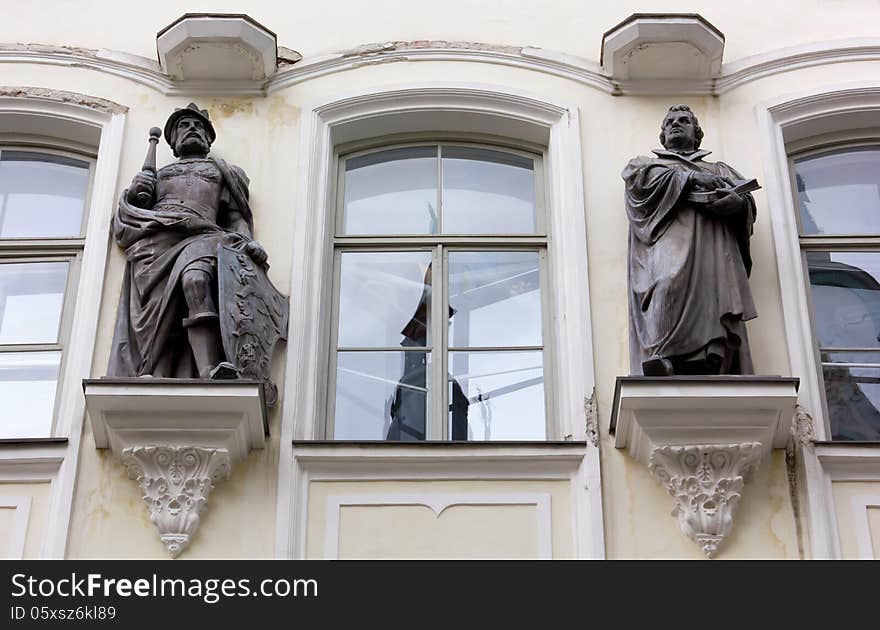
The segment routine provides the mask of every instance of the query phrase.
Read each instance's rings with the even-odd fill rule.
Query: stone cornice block
[[[795,410],[798,378],[762,376],[697,376],[657,377],[627,376],[617,378],[610,431],[614,434],[616,448],[626,448],[634,458],[648,466],[653,449],[660,446],[679,446],[697,444],[723,444],[757,442],[766,450],[785,447]]]
[[[687,80],[703,80],[715,78],[720,74],[725,39],[723,33],[698,14],[649,14],[635,13],[602,35],[601,65],[606,74],[616,81]]]
[[[241,380],[211,381],[196,379],[130,378],[85,379],[83,386],[95,442],[98,448],[109,448],[119,457],[127,447],[156,444],[228,449],[234,460],[243,459],[251,449],[264,448],[268,427],[262,383]]]
[[[241,14],[213,14],[187,13],[157,34],[157,50],[160,65],[171,78],[178,81],[196,81],[203,85],[207,82],[263,82],[276,72],[278,51],[275,34],[248,16]]]

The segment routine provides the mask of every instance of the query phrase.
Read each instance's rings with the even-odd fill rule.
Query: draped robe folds
[[[715,214],[705,205],[687,199],[692,174],[701,171],[733,179],[742,179],[741,175],[724,163],[708,163],[701,160],[709,151],[699,151],[686,156],[667,151],[655,151],[657,157],[636,157],[624,169],[626,207],[630,228],[628,270],[629,280],[631,369],[634,374],[641,374],[643,361],[657,359],[703,360],[708,344],[718,341],[733,349],[733,373],[749,374],[753,372],[744,322],[757,316],[748,282],[751,265],[749,242],[755,217],[755,204],[751,195],[745,195],[748,204],[744,211],[728,216]]]
[[[183,271],[192,266],[207,269],[215,267],[218,248],[225,245],[242,251],[249,238],[222,225],[230,210],[242,214],[252,233],[252,215],[248,201],[248,180],[243,171],[218,159],[211,159],[222,175],[223,187],[216,223],[206,216],[211,212],[195,203],[158,201],[152,209],[143,209],[127,203],[128,190],[123,192],[111,227],[117,244],[124,249],[127,257],[107,376],[136,376],[151,375],[184,378],[198,375],[182,323],[189,311],[179,282]]]

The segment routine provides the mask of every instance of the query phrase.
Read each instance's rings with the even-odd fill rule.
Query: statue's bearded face
[[[210,149],[210,144],[204,124],[200,119],[189,116],[183,116],[177,123],[175,129],[175,143],[174,145],[175,153],[180,156],[195,155],[206,155]]]
[[[692,151],[696,148],[697,140],[697,135],[695,119],[692,113],[688,111],[670,111],[665,118],[663,123],[664,145],[667,149],[683,151]]]

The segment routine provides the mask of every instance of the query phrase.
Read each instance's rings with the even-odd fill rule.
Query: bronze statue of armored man
[[[144,169],[135,175],[129,188],[123,192],[113,222],[113,236],[128,258],[115,328],[108,375],[214,379],[251,378],[266,382],[268,403],[272,404],[278,393],[268,376],[274,343],[286,336],[288,300],[273,287],[266,275],[267,253],[253,237],[253,217],[249,201],[249,181],[243,169],[207,155],[217,135],[206,111],[191,102],[187,107],[174,110],[164,126],[164,137],[178,160],[156,171],[155,148],[161,130],[153,128]]]
[[[745,323],[757,315],[749,285],[751,262],[749,243],[756,215],[755,201],[748,192],[761,188],[754,179],[747,180],[727,164],[703,161],[710,152],[700,149],[703,132],[695,115],[687,105],[672,105],[661,124],[660,141],[664,149],[654,151],[655,157],[636,156],[624,169],[626,209],[630,227],[628,271],[629,285],[631,371],[653,377],[683,374],[753,374]]]

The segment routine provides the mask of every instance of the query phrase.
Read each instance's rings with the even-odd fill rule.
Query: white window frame
[[[539,255],[542,343],[540,347],[544,385],[544,427],[546,440],[557,439],[559,431],[554,419],[552,388],[553,384],[551,332],[548,325],[550,317],[547,259],[551,240],[548,233],[543,181],[544,151],[538,147],[516,147],[492,138],[470,137],[464,140],[440,134],[432,139],[414,139],[409,142],[371,143],[370,148],[354,147],[338,147],[333,158],[337,168],[334,221],[331,231],[334,247],[331,285],[332,289],[331,304],[323,306],[332,314],[327,364],[322,367],[327,373],[324,414],[317,422],[324,427],[323,436],[329,440],[333,439],[338,350],[339,287],[340,255],[346,252],[360,251],[367,252],[421,251],[430,254],[433,268],[439,272],[432,276],[432,321],[438,321],[448,307],[448,255],[456,251],[533,252]],[[438,148],[438,172],[441,167],[440,150],[448,146],[486,149],[534,159],[534,171],[536,227],[534,233],[520,234],[488,233],[459,235],[447,233],[416,235],[396,235],[392,233],[375,235],[343,235],[339,230],[343,217],[344,173],[346,160],[384,150],[425,146]],[[450,345],[446,329],[435,325],[431,328],[435,338],[431,342],[432,367],[429,371],[429,388],[433,393],[427,413],[426,440],[449,440],[447,414],[447,380]],[[494,346],[467,351],[480,352],[510,351],[506,347]],[[438,196],[442,195],[442,180],[438,178]]]
[[[803,476],[810,550],[812,558],[841,558],[841,550],[831,481],[840,478],[872,480],[880,478],[880,445],[848,445],[844,442],[830,443],[829,425],[824,413],[823,386],[818,369],[819,361],[815,345],[807,282],[798,227],[798,216],[791,184],[789,154],[809,146],[819,146],[830,137],[852,140],[859,137],[870,137],[880,118],[880,80],[813,88],[804,92],[780,96],[756,107],[764,166],[764,184],[774,238],[787,345],[792,375],[800,378],[799,403],[813,416],[816,445],[804,448],[800,471]],[[845,462],[846,477],[842,477],[840,462]]]
[[[560,105],[509,87],[466,84],[430,83],[358,92],[319,102],[302,110],[295,208],[291,295],[297,296],[291,310],[282,416],[276,539],[276,555],[283,558],[304,557],[307,514],[307,473],[293,456],[293,440],[321,440],[326,371],[320,367],[330,333],[330,314],[322,309],[331,288],[325,270],[332,268],[335,156],[337,147],[363,140],[426,132],[458,134],[466,138],[476,133],[546,146],[544,162],[548,233],[554,235],[548,250],[550,275],[548,285],[552,301],[551,338],[544,341],[553,347],[554,396],[559,440],[586,440],[585,406],[593,394],[594,380],[592,338],[590,318],[584,196],[580,129],[577,106]],[[582,490],[574,495],[575,538],[578,558],[604,558],[604,545],[598,448],[589,443],[577,474]],[[456,457],[425,457],[438,463],[437,478],[453,476]],[[411,456],[410,449],[385,448],[379,458],[388,463]],[[538,449],[543,457],[552,458],[552,449]],[[468,448],[487,448],[471,441]],[[444,472],[444,460],[452,467]]]
[[[72,158],[87,164],[88,180],[84,199],[82,223],[79,235],[66,237],[30,238],[0,238],[0,263],[37,263],[68,262],[67,278],[56,342],[33,344],[0,344],[0,352],[28,352],[53,351],[62,353],[57,384],[63,383],[72,320],[76,305],[76,289],[79,279],[85,242],[86,214],[90,206],[92,183],[94,176],[96,157],[94,151],[84,152],[62,139],[53,140],[50,145],[45,139],[33,138],[28,141],[20,140],[7,144],[0,135],[0,161],[5,151],[26,152]],[[57,385],[48,437],[56,437],[56,427],[60,403],[60,389]],[[38,436],[23,436],[24,440]]]
[[[40,552],[41,558],[61,558],[65,556],[85,409],[81,380],[90,377],[109,243],[110,223],[116,200],[116,182],[121,155],[126,113],[125,107],[92,96],[24,87],[7,91],[18,96],[0,96],[0,136],[6,145],[29,145],[37,151],[54,148],[95,155],[90,192],[84,212],[79,268],[75,278],[68,281],[75,306],[69,317],[69,330],[64,351],[64,366],[59,378],[56,394],[56,411],[51,438],[36,440],[7,440],[0,444],[0,482],[41,481],[50,483],[48,514]]]

